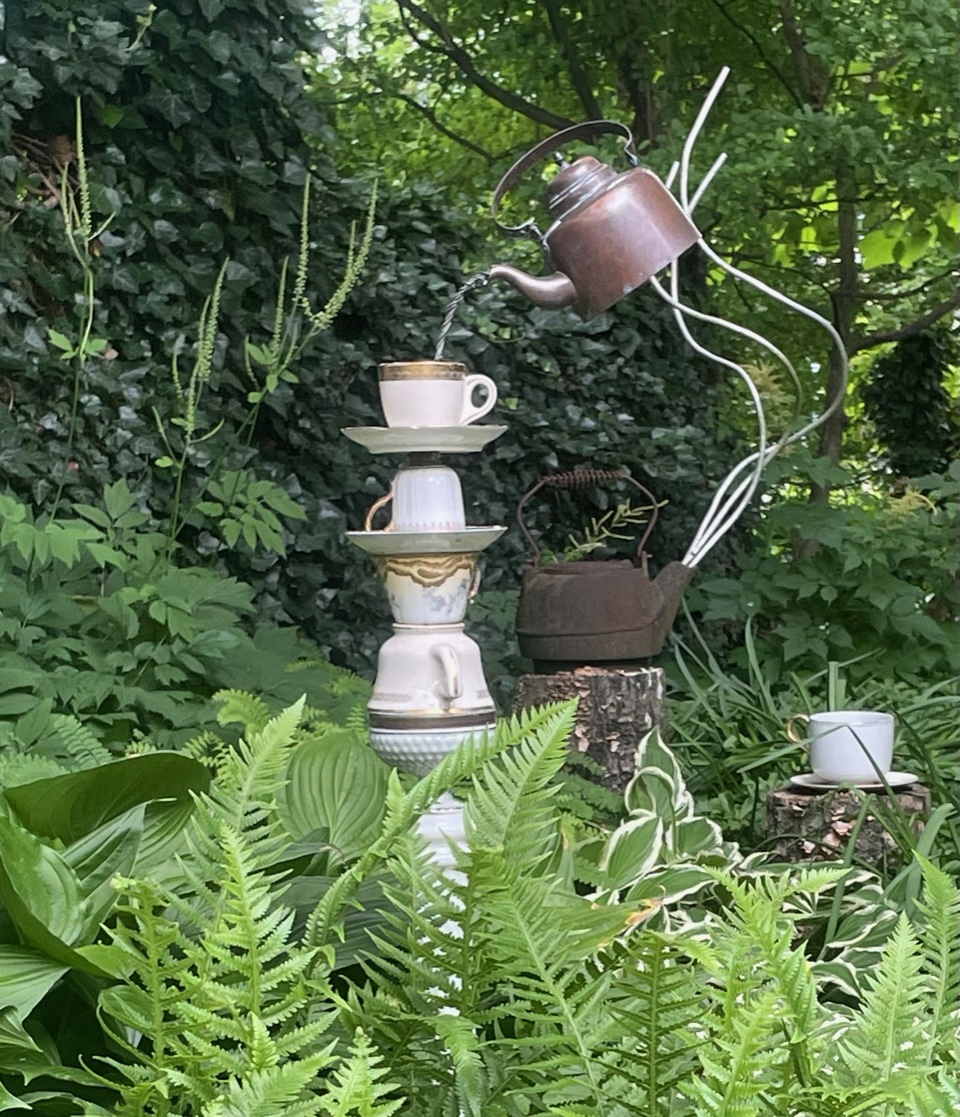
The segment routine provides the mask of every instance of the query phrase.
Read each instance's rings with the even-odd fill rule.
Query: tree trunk
[[[579,667],[571,671],[545,675],[523,675],[518,680],[514,709],[519,710],[574,698],[578,699],[577,715],[570,741],[571,748],[588,756],[603,768],[602,782],[612,790],[622,793],[633,774],[636,749],[643,737],[653,728],[658,728],[665,735],[667,724],[664,671],[658,668],[610,669],[595,667]]]
[[[835,181],[838,204],[838,284],[832,296],[833,322],[848,353],[853,333],[859,293],[859,275],[856,254],[857,243],[856,210],[857,187],[854,169],[846,152],[838,152]],[[846,421],[845,402],[841,403],[820,429],[819,454],[833,465],[839,464],[842,455],[843,435]],[[843,386],[843,359],[834,346],[829,356],[826,397],[828,403],[837,397]],[[811,500],[826,503],[831,488],[828,484],[811,486]]]
[[[853,835],[866,800],[874,797],[856,789],[842,789],[821,793],[790,787],[769,792],[766,801],[766,835],[771,839],[770,848],[775,857],[792,863],[841,859]],[[863,862],[879,868],[884,865],[899,864],[902,859],[897,844],[874,814],[867,812],[856,833],[855,855]],[[887,810],[898,809],[906,815],[914,832],[919,833],[930,812],[931,800],[929,790],[917,783],[895,793],[896,804],[887,800],[885,795],[877,795],[878,804]]]

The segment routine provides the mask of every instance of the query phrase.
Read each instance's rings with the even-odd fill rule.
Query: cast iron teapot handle
[[[629,128],[617,122],[606,120],[599,120],[582,123],[557,132],[539,143],[515,162],[502,178],[495,191],[492,206],[492,218],[501,230],[511,236],[518,237],[529,235],[538,242],[542,242],[542,234],[532,218],[516,226],[505,225],[498,220],[499,206],[504,196],[517,182],[525,171],[557,149],[562,144],[578,139],[587,139],[605,133],[617,133],[626,138],[624,150],[631,164],[635,166],[639,163],[634,147],[634,139]]]
[[[589,468],[582,468],[571,471],[542,476],[535,484],[521,499],[518,505],[516,515],[517,521],[534,554],[533,564],[539,566],[541,551],[533,539],[523,519],[524,508],[533,496],[543,487],[570,489],[592,488],[605,482],[621,480],[631,483],[649,500],[652,508],[651,518],[637,546],[637,555],[645,565],[646,558],[645,544],[657,521],[659,511],[656,499],[650,491],[622,468],[617,470],[604,470]]]

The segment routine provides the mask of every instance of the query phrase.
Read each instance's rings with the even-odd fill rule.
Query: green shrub
[[[797,497],[774,500],[765,508],[758,530],[758,544],[738,554],[739,575],[735,578],[698,580],[688,592],[689,607],[705,622],[732,622],[737,630],[751,617],[757,656],[768,680],[789,672],[813,673],[830,660],[849,661],[846,670],[853,679],[901,679],[921,684],[956,675],[958,660],[956,624],[960,611],[956,541],[960,512],[960,463],[954,462],[948,474],[913,478],[905,491],[889,495],[856,491],[847,473],[839,476],[850,485],[849,501],[825,506]],[[743,668],[749,660],[743,648],[730,657]]]

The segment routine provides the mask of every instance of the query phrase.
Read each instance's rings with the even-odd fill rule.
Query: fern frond
[[[91,730],[72,715],[54,714],[50,720],[63,746],[62,750],[57,753],[79,768],[88,768],[110,763],[117,759],[101,743],[94,735]]]
[[[216,715],[220,726],[238,722],[242,725],[245,734],[261,733],[270,719],[269,707],[262,698],[241,690],[231,689],[223,689],[213,694],[213,700],[221,706]]]
[[[359,886],[390,855],[397,841],[411,829],[415,821],[441,795],[474,776],[494,757],[523,741],[557,718],[557,706],[529,710],[499,722],[495,733],[474,736],[445,758],[408,792],[404,791],[395,772],[390,776],[385,800],[386,808],[380,837],[349,869],[335,880],[308,917],[306,939],[309,944],[328,949],[339,934],[346,908],[353,903]]]
[[[403,1097],[388,1098],[388,1095],[395,1094],[398,1088],[396,1083],[382,1081],[388,1072],[381,1065],[383,1058],[375,1053],[369,1040],[362,1030],[358,1029],[349,1056],[334,1072],[330,1079],[328,1092],[318,1099],[319,1109],[333,1117],[390,1117],[406,1103]]]
[[[772,1034],[777,1018],[777,991],[770,990],[758,996],[739,1002],[724,1022],[723,1030],[714,1035],[711,1043],[700,1048],[697,1054],[702,1068],[702,1077],[684,1083],[680,1089],[698,1102],[698,1113],[712,1117],[749,1117],[783,1111],[768,1105],[762,1096],[770,1084],[770,1067],[784,1056],[784,1050],[773,1041]]]
[[[189,879],[200,894],[211,868],[219,863],[221,850],[219,838],[224,829],[243,835],[252,845],[258,869],[275,862],[289,840],[276,814],[276,793],[286,767],[305,699],[301,699],[268,721],[262,730],[247,734],[225,757],[208,793],[198,798],[191,831],[191,843],[194,854],[191,866],[185,866]]]
[[[203,1117],[275,1117],[280,1112],[286,1117],[316,1117],[321,1112],[322,1102],[309,1088],[322,1068],[332,1061],[328,1051],[298,1060],[253,1070],[242,1079],[230,1079],[224,1091],[202,1110]]]
[[[460,1113],[468,1117],[483,1117],[484,1103],[488,1094],[485,1070],[481,1053],[481,1044],[477,1028],[472,1021],[451,1012],[447,1014],[442,1011],[436,1016],[435,1026],[450,1055],[455,1073],[455,1085]]]
[[[315,1070],[304,1079],[284,1067],[313,1065],[319,1040],[331,1022],[332,1014],[304,1017],[308,1006],[323,991],[307,976],[317,953],[292,943],[293,913],[276,904],[276,894],[257,857],[256,846],[245,835],[220,824],[218,862],[205,861],[210,876],[199,892],[183,895],[144,881],[120,881],[122,918],[114,932],[115,942],[126,950],[132,969],[126,984],[106,990],[101,997],[102,1012],[146,1036],[150,1047],[141,1052],[120,1035],[114,1036],[141,1067],[122,1089],[121,1117],[165,1117],[170,1113],[234,1113],[241,1104],[258,1113],[286,1098],[286,1111],[309,1117],[318,1112],[316,1099],[302,1093]],[[327,1047],[316,1067],[327,1064],[333,1047]],[[188,937],[185,926],[197,933]]]
[[[566,761],[568,738],[573,725],[575,704],[569,703],[556,707],[551,716],[525,735],[515,748],[500,753],[496,761],[486,765],[480,775],[474,777],[465,812],[467,840],[471,849],[503,852],[508,860],[521,864],[530,864],[543,857],[548,850],[545,844],[551,829],[556,832],[556,812],[553,800],[558,789],[552,781]]]
[[[689,963],[684,944],[647,930],[626,943],[627,956],[612,989],[609,1010],[621,1027],[625,1038],[622,1048],[605,1055],[605,1061],[616,1068],[640,1090],[643,1113],[648,1117],[665,1117],[670,1111],[670,1094],[696,1063],[695,1052],[702,1042],[702,1023],[707,1007],[701,988],[702,976]]]
[[[891,1076],[895,1069],[921,1067],[925,1058],[924,1044],[916,1042],[924,1013],[924,984],[920,971],[922,958],[919,944],[906,915],[902,914],[881,958],[876,975],[871,978],[863,1005],[855,1018],[854,1025],[842,1037],[839,1048],[843,1061],[858,1082],[882,1082]]]
[[[15,751],[6,751],[0,745],[0,791],[41,780],[64,775],[70,770],[58,761],[46,756]]]
[[[923,875],[924,887],[922,899],[917,906],[924,921],[920,931],[921,969],[930,989],[925,1026],[928,1030],[925,1055],[930,1065],[936,1065],[941,1058],[955,1064],[958,1058],[958,1028],[960,1016],[960,891],[953,880],[922,856],[917,855]]]

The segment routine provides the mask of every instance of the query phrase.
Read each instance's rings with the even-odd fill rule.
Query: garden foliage
[[[565,758],[572,706],[533,711],[451,755],[426,778],[405,788],[357,738],[349,745],[293,705],[270,720],[253,695],[226,695],[225,716],[248,724],[239,747],[219,752],[213,781],[195,784],[194,809],[168,829],[168,872],[142,875],[136,846],[146,795],[130,809],[115,801],[109,829],[86,812],[76,822],[93,830],[59,852],[51,834],[34,835],[25,797],[38,801],[46,781],[6,795],[3,835],[51,868],[31,879],[0,877],[0,899],[31,946],[7,946],[0,995],[7,1003],[0,1060],[5,1102],[42,1113],[253,1115],[282,1107],[297,1113],[526,1114],[785,1114],[942,1114],[955,1099],[958,953],[954,930],[960,898],[948,876],[922,858],[923,893],[912,913],[897,920],[861,988],[845,1002],[829,998],[829,982],[810,964],[805,941],[812,904],[849,874],[842,865],[788,874],[720,858],[695,904],[646,893],[639,899],[582,895],[560,826],[555,778]],[[381,808],[331,877],[318,873],[307,920],[298,917],[296,867],[328,850],[318,785],[293,769],[300,749],[330,747],[332,782],[350,770],[353,794],[340,809],[356,823],[372,800]],[[455,786],[465,794],[469,848],[457,851],[454,874],[443,873],[427,855],[413,823],[438,795]],[[83,1067],[43,1025],[72,987],[97,1000],[99,1024],[89,1015]],[[670,752],[653,738],[645,744],[637,778],[649,788],[659,784],[692,823],[689,798]],[[313,807],[313,829],[291,828],[277,788]],[[18,904],[48,899],[48,938],[41,941]],[[372,920],[353,966],[348,923],[358,903]],[[89,946],[94,918],[109,928]],[[622,866],[626,879],[644,875],[639,863]],[[607,851],[624,861],[622,839]],[[383,891],[363,894],[375,879]]]
[[[299,5],[165,0],[157,5],[101,4],[94,14],[77,12],[67,0],[31,0],[11,7],[5,25],[0,198],[4,214],[0,306],[0,461],[8,483],[34,514],[99,503],[104,486],[124,480],[152,528],[167,529],[173,509],[181,564],[211,563],[254,587],[261,617],[298,623],[338,662],[368,669],[386,629],[384,602],[372,571],[342,537],[386,486],[397,463],[373,458],[341,436],[340,427],[380,424],[375,368],[379,360],[431,356],[447,300],[465,276],[495,259],[484,224],[424,183],[380,189],[371,256],[341,314],[279,378],[263,364],[276,330],[275,307],[282,290],[292,297],[304,184],[312,175],[307,295],[315,307],[328,303],[345,271],[352,225],[361,228],[373,187],[334,172],[335,138],[302,87],[296,52],[316,45]],[[663,308],[642,293],[590,325],[568,314],[534,311],[512,289],[489,287],[469,295],[446,352],[497,380],[507,433],[472,466],[465,486],[471,523],[509,523],[518,499],[542,472],[585,464],[628,467],[668,503],[651,546],[657,563],[679,557],[734,451],[735,436],[714,437],[717,387],[711,372],[690,359]],[[560,518],[572,532],[623,497],[597,491],[572,510],[556,508],[547,496],[530,514],[538,533]],[[513,532],[488,554],[487,588],[512,587],[526,551]],[[204,364],[203,390],[186,411],[184,398],[194,361]]]

